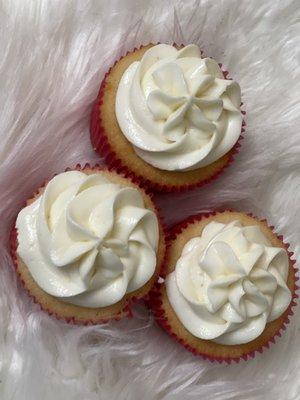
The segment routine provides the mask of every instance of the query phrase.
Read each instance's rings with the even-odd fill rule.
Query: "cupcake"
[[[171,233],[171,242],[167,251],[166,262],[161,281],[151,293],[149,303],[159,324],[189,350],[211,360],[224,361],[237,361],[241,358],[253,357],[256,351],[260,352],[269,345],[285,326],[292,311],[296,294],[294,261],[290,259],[291,254],[287,250],[288,246],[282,241],[282,237],[276,235],[266,223],[242,212],[224,211],[190,218],[175,228]]]
[[[98,323],[113,319],[117,319],[130,314],[130,303],[146,295],[156,280],[164,258],[165,248],[164,232],[151,197],[130,180],[116,173],[87,166],[82,169],[79,167],[57,175],[43,186],[19,213],[11,237],[12,256],[18,273],[25,287],[34,300],[45,310],[59,318],[76,323]]]
[[[132,173],[136,180],[149,189],[157,191],[178,191],[202,185],[214,178],[231,162],[238,147],[243,124],[240,89],[239,84],[227,78],[227,71],[223,72],[219,65],[212,58],[202,58],[198,46],[192,44],[184,47],[160,44],[144,46],[129,53],[115,64],[106,75],[101,85],[99,95],[92,113],[91,124],[91,139],[94,149],[104,157],[109,166],[118,170]]]

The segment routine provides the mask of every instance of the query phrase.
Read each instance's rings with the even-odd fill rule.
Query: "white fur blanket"
[[[231,207],[265,216],[290,243],[296,256],[300,260],[300,122],[299,25],[300,11],[299,0],[198,0],[166,1],[156,0],[0,0],[0,144],[0,380],[0,398],[4,400],[124,400],[188,399],[239,400],[249,399],[295,400],[300,398],[300,355],[299,310],[293,318],[285,334],[268,350],[251,361],[230,365],[212,364],[194,356],[175,343],[154,322],[142,305],[135,307],[133,319],[94,327],[74,327],[51,318],[34,305],[17,282],[8,253],[8,232],[23,201],[49,176],[77,163],[94,162],[100,160],[91,148],[89,137],[89,119],[92,104],[104,73],[113,61],[130,49],[151,42],[198,43],[205,53],[225,65],[233,78],[241,84],[247,116],[247,127],[241,150],[234,164],[219,179],[203,188],[173,197],[171,208],[168,195],[155,196],[169,225],[199,211],[220,207]]]

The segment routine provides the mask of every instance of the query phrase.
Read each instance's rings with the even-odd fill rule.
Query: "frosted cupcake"
[[[128,179],[114,173],[87,166],[83,169],[72,170],[59,174],[52,179],[31,198],[18,215],[15,228],[12,233],[12,253],[16,268],[23,283],[28,292],[41,307],[57,317],[78,323],[98,323],[113,318],[118,319],[129,314],[131,302],[146,295],[157,278],[164,257],[165,243],[163,230],[154,205],[150,197]]]
[[[276,236],[266,223],[244,213],[226,211],[226,212],[190,218],[172,231],[172,241],[167,253],[164,275],[164,282],[160,283],[152,293],[150,303],[158,322],[173,336],[189,350],[206,358],[221,361],[238,361],[241,357],[246,359],[269,345],[285,326],[296,296],[295,273],[294,264],[281,237]]]
[[[121,171],[131,172],[140,183],[153,190],[166,191],[177,191],[201,185],[215,177],[231,162],[237,149],[243,123],[242,113],[240,109],[241,101],[240,87],[237,83],[226,78],[228,72],[223,72],[219,65],[210,58],[202,58],[199,48],[194,44],[183,47],[177,47],[164,44],[144,46],[129,53],[115,64],[106,75],[102,83],[97,101],[93,110],[91,124],[91,139],[95,150],[105,157],[107,163]]]

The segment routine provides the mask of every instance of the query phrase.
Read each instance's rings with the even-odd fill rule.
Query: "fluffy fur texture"
[[[225,400],[243,399],[297,400],[300,392],[300,357],[299,308],[281,339],[267,351],[250,361],[228,366],[213,364],[195,357],[175,343],[155,324],[143,305],[136,306],[133,319],[94,327],[74,327],[51,318],[31,302],[17,281],[8,252],[8,233],[23,202],[49,176],[79,162],[94,162],[99,160],[90,144],[88,128],[92,104],[97,95],[99,84],[109,66],[128,50],[150,41],[196,43],[209,55],[225,65],[233,78],[240,82],[247,115],[247,127],[241,150],[233,166],[225,172],[219,180],[197,190],[173,196],[171,206],[169,194],[156,196],[169,225],[197,212],[223,207],[231,207],[264,216],[290,243],[300,261],[300,177],[299,26],[299,2],[295,0],[210,1],[84,0],[1,0],[0,5],[0,99],[1,103],[0,126],[1,143],[0,152],[0,263],[0,398],[4,400],[86,400],[107,399],[111,400],[204,399]]]

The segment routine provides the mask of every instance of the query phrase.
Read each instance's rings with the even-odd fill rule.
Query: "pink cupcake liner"
[[[179,193],[188,190],[194,189],[202,186],[218,178],[226,168],[230,166],[233,162],[235,157],[239,151],[245,130],[246,124],[245,120],[242,121],[241,134],[238,140],[230,151],[231,153],[227,163],[217,171],[210,177],[192,184],[187,184],[179,186],[170,185],[163,185],[152,181],[144,176],[133,173],[116,154],[114,150],[110,144],[101,120],[99,113],[100,106],[103,104],[103,98],[105,91],[108,77],[112,69],[122,58],[126,57],[131,52],[127,52],[126,55],[115,62],[105,75],[100,87],[97,98],[92,110],[90,124],[90,136],[92,145],[94,149],[99,155],[104,157],[105,162],[109,169],[113,170],[131,177],[133,181],[138,183],[148,191],[161,192],[175,192]],[[222,64],[219,64],[224,76],[224,78],[230,80],[228,71],[224,69]],[[245,116],[246,112],[242,109],[243,103],[241,103],[241,113]],[[134,51],[139,49],[135,48]]]
[[[39,305],[40,309],[47,313],[50,316],[54,317],[58,320],[64,321],[73,325],[94,325],[107,323],[110,321],[118,321],[124,318],[132,318],[132,306],[144,298],[149,295],[140,296],[134,296],[130,298],[124,307],[115,316],[108,318],[99,318],[99,320],[93,320],[89,319],[83,320],[76,319],[76,316],[70,317],[64,317],[49,309],[42,305],[34,295],[30,291],[27,287],[25,281],[24,281],[18,268],[17,254],[18,240],[18,235],[15,223],[10,233],[9,241],[10,245],[10,253],[18,278],[27,294],[33,301],[34,303]],[[163,231],[165,242],[167,239],[167,229],[165,223],[157,206],[154,202],[152,193],[147,193],[153,203],[154,209],[159,223]],[[73,170],[82,171],[89,169],[101,171],[108,171],[108,169],[97,164],[92,167],[88,162],[82,167],[79,163],[73,168],[66,168],[65,172]],[[28,201],[35,198],[39,193],[39,191],[45,187],[49,180],[46,180],[24,203],[21,209],[25,207]],[[120,173],[119,175],[130,180],[137,185],[137,182],[132,180],[131,178]],[[165,262],[166,252],[160,265],[164,265]],[[156,273],[159,277],[161,266],[160,268]],[[138,185],[140,189],[146,193],[144,189]],[[52,178],[56,175],[55,173]]]
[[[212,362],[225,363],[229,364],[233,362],[239,363],[242,359],[247,360],[255,357],[256,353],[261,353],[275,343],[277,337],[281,337],[290,321],[290,317],[294,314],[293,308],[298,304],[296,302],[299,297],[297,293],[299,286],[295,283],[300,279],[296,276],[299,270],[295,266],[296,260],[292,258],[294,253],[289,250],[290,244],[283,241],[283,236],[274,232],[274,226],[268,226],[276,236],[284,245],[289,257],[289,265],[293,267],[294,286],[292,292],[292,298],[289,307],[285,312],[286,316],[282,324],[274,335],[265,343],[256,349],[248,352],[239,357],[218,357],[202,353],[197,349],[192,347],[176,334],[169,323],[165,312],[161,298],[162,295],[161,290],[163,283],[157,283],[150,292],[145,302],[152,312],[157,323],[175,340],[181,345],[194,354]],[[183,231],[187,228],[187,226],[210,216],[214,216],[218,212],[212,212],[201,214],[191,216],[175,226],[170,231],[167,240],[168,240],[167,253],[172,241]],[[168,264],[167,263],[168,256],[166,253],[166,262],[162,268],[161,278],[166,278]],[[258,220],[252,213],[248,213],[247,215]],[[261,220],[261,222],[267,223],[266,219]],[[223,210],[226,211],[232,212],[235,210]]]

